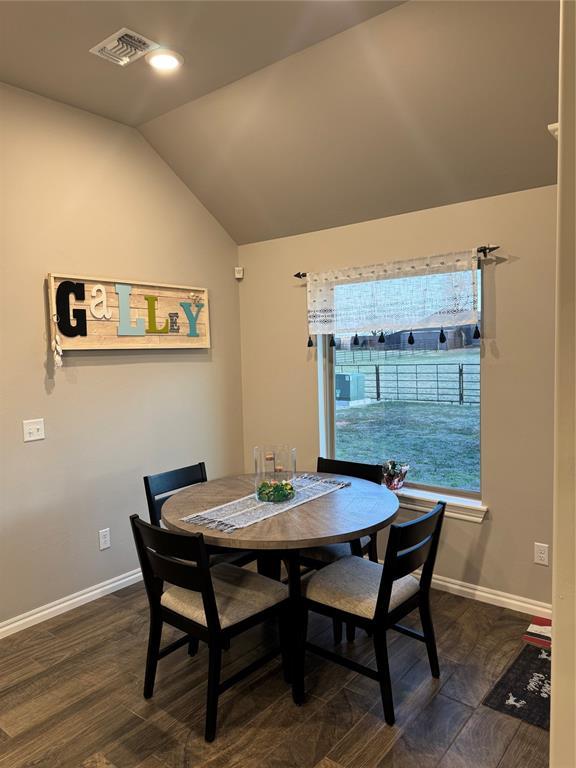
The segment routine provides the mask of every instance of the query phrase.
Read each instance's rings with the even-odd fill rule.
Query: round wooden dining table
[[[390,524],[397,516],[399,504],[397,496],[384,486],[361,479],[330,474],[313,473],[321,477],[339,480],[348,484],[317,498],[280,512],[276,515],[231,532],[220,531],[195,524],[184,522],[182,518],[199,513],[255,493],[254,475],[233,476],[196,484],[176,493],[166,500],[162,508],[162,520],[168,529],[189,533],[202,533],[206,544],[213,547],[256,551],[259,573],[280,580],[280,562],[283,561],[287,569],[293,639],[296,644],[304,644],[306,637],[306,619],[302,611],[301,582],[303,558],[300,551],[315,547],[353,541],[350,554],[359,554],[359,540],[364,536],[373,535]],[[304,675],[297,665],[298,655],[293,653],[291,678],[293,699],[297,705],[304,702]]]
[[[253,474],[226,477],[196,484],[176,493],[166,500],[162,508],[162,520],[168,529],[189,533],[202,533],[206,544],[212,547],[256,551],[259,572],[273,578],[280,578],[280,560],[285,563],[288,570],[291,597],[297,598],[300,592],[300,552],[309,548],[345,542],[355,542],[350,552],[359,553],[359,541],[362,537],[375,534],[392,523],[398,513],[399,502],[397,496],[383,485],[352,477],[332,474],[312,473],[316,476],[342,481],[347,485],[322,496],[281,512],[276,515],[232,532],[221,531],[186,522],[182,518],[199,513],[255,493],[255,482]]]
[[[166,501],[162,508],[162,519],[167,528],[188,533],[201,532],[207,545],[235,549],[282,552],[288,555],[307,548],[350,541],[375,533],[389,525],[397,516],[399,504],[397,496],[385,487],[365,480],[337,475],[313,473],[318,476],[343,481],[349,485],[289,509],[269,518],[231,532],[220,531],[184,522],[183,518],[241,498],[255,492],[254,475],[232,476],[196,484],[175,494]]]

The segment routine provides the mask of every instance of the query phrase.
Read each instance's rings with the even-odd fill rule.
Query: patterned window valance
[[[467,251],[444,254],[408,261],[399,261],[362,267],[307,274],[308,321],[310,334],[347,335],[377,331],[392,332],[460,325],[476,325],[478,321],[478,254],[475,248]]]

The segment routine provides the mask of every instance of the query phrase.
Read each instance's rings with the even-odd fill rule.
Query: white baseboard
[[[138,568],[98,584],[0,623],[0,639],[42,622],[106,595],[131,585],[141,580],[141,572]],[[552,613],[551,604],[531,600],[527,598],[441,576],[434,576],[432,584],[434,588],[468,598],[535,616],[550,618]]]
[[[0,623],[0,639],[42,622],[106,595],[138,582],[142,579],[140,567],[128,572],[35,609]]]
[[[468,598],[532,615],[551,619],[552,613],[552,604],[532,600],[524,597],[484,587],[471,584],[454,579],[438,575],[433,577],[432,584],[434,588]]]

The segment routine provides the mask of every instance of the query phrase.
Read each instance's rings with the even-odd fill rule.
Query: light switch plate
[[[44,419],[42,418],[35,419],[23,420],[23,432],[24,442],[36,441],[45,439]]]
[[[110,528],[100,529],[98,533],[99,535],[99,548],[101,551],[110,548],[111,544]]]

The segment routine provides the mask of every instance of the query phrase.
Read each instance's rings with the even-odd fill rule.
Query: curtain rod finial
[[[481,246],[477,248],[477,253],[481,253],[484,257],[486,257],[491,253],[499,249],[501,247],[499,246],[492,246],[489,245],[485,246]]]
[[[294,276],[295,278],[302,279],[306,277],[307,275],[307,273],[303,272],[298,272],[294,274]]]

